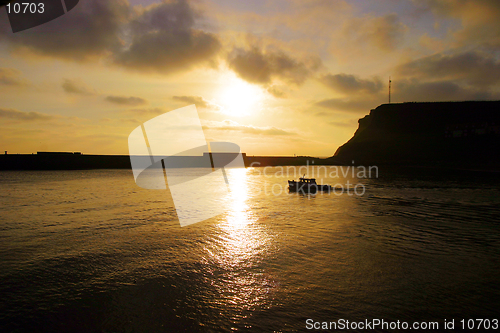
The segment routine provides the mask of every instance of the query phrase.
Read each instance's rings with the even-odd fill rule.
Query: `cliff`
[[[350,163],[353,159],[356,164],[388,164],[411,165],[458,165],[471,166],[475,165],[488,166],[500,166],[500,101],[471,101],[469,102],[446,102],[383,104],[370,111],[370,114],[359,120],[359,127],[352,138],[338,149],[332,158],[340,163]]]

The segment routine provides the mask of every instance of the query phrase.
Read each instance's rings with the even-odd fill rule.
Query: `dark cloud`
[[[130,8],[127,0],[83,0],[72,10],[66,14],[54,20],[36,27],[14,34],[8,25],[8,17],[0,17],[0,39],[7,41],[11,47],[43,55],[79,61],[97,57],[116,49],[121,43],[119,35],[122,27],[129,17]]]
[[[128,68],[138,70],[165,73],[175,72],[188,69],[200,64],[214,64],[216,55],[222,46],[215,35],[194,28],[196,15],[194,11],[186,0],[168,1],[149,6],[135,17],[130,23],[130,31],[126,39],[128,40],[122,49],[114,55],[115,63]]]
[[[453,101],[476,100],[485,100],[498,99],[500,96],[491,93],[482,89],[461,85],[451,80],[433,81],[420,81],[416,79],[395,79],[392,81],[391,102],[422,102]],[[326,99],[316,102],[315,105],[332,112],[367,112],[381,104],[387,103],[387,95],[381,93],[376,95],[367,95],[360,94],[355,97]],[[325,110],[315,114],[318,116],[323,116],[327,115]]]
[[[398,66],[397,70],[400,76],[430,79],[434,78],[447,79],[462,80],[468,84],[483,88],[500,83],[500,61],[491,56],[475,52],[466,52],[464,53],[450,55],[438,54],[418,59]]]
[[[22,121],[41,121],[50,120],[54,118],[54,117],[49,115],[37,112],[25,112],[13,109],[0,108],[0,118],[7,119],[17,120]]]
[[[135,106],[144,105],[148,103],[145,99],[137,97],[133,97],[115,96],[106,96],[105,100],[112,103],[124,106]]]
[[[295,59],[281,51],[266,51],[254,46],[249,49],[235,48],[229,55],[227,60],[230,68],[234,70],[238,76],[249,82],[266,85],[271,83],[275,79],[294,84],[300,85],[318,69],[321,65],[321,60],[318,58],[311,58],[303,60]]]
[[[493,96],[490,92],[479,89],[462,86],[453,81],[446,80],[431,82],[421,82],[417,80],[393,80],[393,93],[392,95],[393,101],[402,102],[414,102],[454,101],[475,100],[489,100],[499,96]]]
[[[34,28],[14,34],[12,33],[5,13],[0,11],[0,40],[7,42],[9,46],[17,50],[69,60],[83,61],[93,59],[102,59],[128,69],[160,73],[168,73],[186,70],[201,64],[213,66],[217,63],[216,57],[221,47],[219,40],[215,35],[195,28],[195,19],[199,17],[186,0],[165,1],[145,7],[137,6],[133,10],[127,0],[83,0],[70,12],[52,21]]]
[[[247,134],[266,135],[274,136],[279,135],[279,136],[284,135],[296,135],[296,133],[286,131],[278,128],[272,127],[257,127],[253,126],[241,125],[235,121],[226,120],[219,124],[208,126],[203,126],[203,129],[209,130],[230,131],[235,131]]]
[[[384,102],[382,93],[384,86],[379,78],[374,78],[369,80],[360,78],[354,75],[342,74],[328,74],[319,78],[319,81],[333,90],[344,94],[349,97],[326,99],[316,102],[315,105],[332,111],[349,112],[365,112]],[[325,113],[324,111],[317,114],[318,116]]]
[[[199,96],[173,96],[172,99],[176,101],[182,102],[189,105],[194,104],[198,107],[207,109],[211,109],[216,110],[220,109],[218,106],[210,102]]]
[[[78,79],[64,79],[62,85],[63,90],[68,93],[72,94],[87,95],[91,95],[95,94],[95,93],[94,89],[93,89],[87,85],[82,81]]]
[[[353,75],[343,74],[337,74],[335,75],[329,74],[323,76],[319,79],[323,84],[336,91],[348,94],[357,93],[366,93],[373,94],[378,93],[382,90],[383,86],[382,82],[377,78],[371,80],[367,80],[361,79]]]

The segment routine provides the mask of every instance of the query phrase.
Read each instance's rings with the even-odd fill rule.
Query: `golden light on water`
[[[247,182],[247,174],[248,172],[246,168],[234,168],[227,171],[230,184],[231,198],[230,209],[227,218],[227,223],[235,227],[241,227],[250,223],[251,212],[247,204],[249,190]]]
[[[228,308],[250,309],[264,303],[268,298],[270,293],[275,286],[274,278],[263,273],[260,267],[261,260],[273,245],[271,237],[260,224],[248,203],[251,198],[251,191],[249,177],[250,170],[244,168],[226,170],[230,186],[230,200],[228,200],[228,213],[222,216],[217,226],[218,230],[206,247],[207,255],[205,259],[219,267],[222,277],[216,280],[215,286]]]
[[[221,230],[221,235],[223,235],[223,242],[220,244],[225,252],[224,265],[235,266],[251,262],[251,258],[256,255],[266,239],[265,235],[261,235],[262,231],[257,228],[254,224],[255,220],[252,211],[248,205],[249,193],[247,174],[248,170],[244,168],[240,169],[231,169],[227,170],[227,174],[230,186],[230,196],[228,212],[219,226]]]

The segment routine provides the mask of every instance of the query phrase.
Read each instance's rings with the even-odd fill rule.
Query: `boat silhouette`
[[[322,185],[316,183],[316,179],[312,178],[306,178],[305,175],[299,179],[299,181],[292,180],[288,180],[289,190],[290,192],[311,193],[315,193],[318,191],[328,192],[328,193],[332,191],[332,186],[328,185]]]

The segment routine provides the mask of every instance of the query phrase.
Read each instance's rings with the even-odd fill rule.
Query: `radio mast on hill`
[[[391,102],[391,79],[389,76],[389,88],[388,101],[390,105]]]

